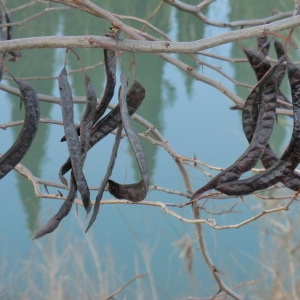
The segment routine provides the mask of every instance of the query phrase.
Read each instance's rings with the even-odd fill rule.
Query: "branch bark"
[[[34,37],[4,41],[0,41],[0,53],[16,50],[22,50],[42,48],[113,48],[119,51],[125,51],[139,53],[139,52],[148,53],[171,53],[194,54],[200,51],[232,42],[249,38],[259,37],[292,28],[300,25],[300,16],[295,16],[288,19],[281,20],[270,24],[262,25],[249,28],[232,31],[199,40],[188,42],[154,41],[146,41],[140,36],[134,36],[139,40],[129,39],[119,39],[117,44],[115,40],[109,37],[99,36],[66,36],[62,37],[56,36]]]

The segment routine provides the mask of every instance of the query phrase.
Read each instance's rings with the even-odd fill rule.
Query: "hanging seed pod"
[[[79,145],[79,141],[78,137],[74,123],[73,102],[72,93],[70,85],[68,81],[67,72],[65,66],[60,73],[58,81],[59,81],[59,86],[61,103],[63,124],[66,138],[72,166],[77,187],[81,195],[83,204],[85,209],[88,214],[91,209],[90,192],[84,175],[82,170],[81,159],[81,153]]]
[[[96,197],[92,216],[88,225],[85,232],[87,232],[94,222],[96,220],[103,194],[109,178],[111,176],[117,155],[118,148],[120,143],[122,131],[122,127],[121,125],[118,129],[115,140],[110,159],[107,169],[107,170],[98,190],[97,196]]]
[[[34,139],[36,135],[38,129],[40,112],[39,111],[39,105],[38,101],[37,94],[33,88],[29,85],[20,81],[15,80],[18,85],[23,103],[24,103],[25,111],[24,123],[20,133],[16,141],[11,147],[5,154],[1,156],[0,161],[0,179],[4,177],[8,173],[18,164],[25,155],[31,146]]]
[[[97,100],[96,93],[93,87],[90,79],[88,75],[84,72],[84,84],[87,97],[85,110],[82,116],[80,123],[80,130],[81,134],[80,139],[81,163],[82,168],[83,166],[87,152],[89,149],[90,140],[92,127],[94,122],[94,117],[96,108]]]
[[[281,92],[280,87],[281,84],[286,73],[286,67],[288,67],[284,64],[282,64],[282,65],[278,70],[278,71],[275,75],[276,80],[277,84],[277,98],[282,101],[287,103],[290,104],[290,102],[285,95]],[[275,39],[274,41],[274,45],[278,60],[279,58],[285,55],[285,50],[283,45],[282,44],[282,43]],[[284,108],[287,106],[279,104],[278,103],[278,107],[282,107]]]
[[[93,128],[91,133],[90,144],[90,149],[106,136],[114,130],[119,126],[120,126],[122,122],[120,114],[120,106],[118,105],[112,110],[97,123]],[[145,96],[145,90],[143,86],[136,80],[135,80],[132,85],[128,92],[127,97],[127,104],[129,115],[132,115],[138,108],[141,104]],[[63,176],[65,174],[71,169],[71,159],[69,158],[62,166],[59,173],[60,180],[65,180]]]
[[[252,139],[256,126],[259,108],[260,99],[263,92],[264,86],[263,84],[258,84],[250,93],[244,102],[244,106],[242,112],[242,123],[244,132],[250,144]],[[263,53],[242,47],[241,47],[247,58],[250,64],[256,75],[258,81],[260,81],[271,68],[271,64],[269,62],[265,57]]]
[[[116,83],[116,55],[115,51],[104,49],[104,58],[106,73],[106,84],[104,93],[98,105],[94,114],[93,120],[93,124],[94,124],[102,117],[106,110],[114,94],[114,91]],[[80,134],[80,127],[77,127],[77,132],[79,136]],[[65,135],[61,140],[62,142],[66,140]]]
[[[247,179],[221,184],[216,189],[228,195],[246,195],[259,190],[265,189],[279,182],[296,168],[300,161],[300,68],[288,61],[288,74],[292,95],[294,115],[294,123],[292,135],[289,145],[279,160],[269,168],[263,172]]]
[[[121,74],[121,86],[119,94],[119,98],[120,112],[123,126],[131,146],[134,152],[142,177],[141,181],[131,184],[119,184],[114,181],[110,180],[108,182],[108,189],[110,193],[114,196],[119,199],[126,199],[134,202],[138,202],[144,200],[147,194],[150,180],[149,177],[145,154],[139,137],[130,123],[130,117],[128,111],[126,99],[126,95],[127,87],[126,89],[127,82],[124,76]]]
[[[259,37],[257,40],[257,48],[258,52],[261,52],[265,58],[268,55],[270,46],[270,41],[268,37],[269,36],[265,36],[263,37]]]
[[[103,96],[98,106],[97,107],[96,112],[94,118],[94,124],[102,117],[108,106],[108,105],[113,97],[116,83],[116,52],[108,49],[104,49],[104,58],[106,73],[106,84]]]
[[[276,85],[273,79],[273,75],[283,62],[283,57],[275,66],[270,69],[254,88],[252,92],[256,89],[258,89],[258,94],[261,100],[259,105],[260,109],[259,110],[255,130],[251,142],[246,150],[234,163],[216,176],[204,186],[196,191],[191,197],[191,201],[196,201],[200,195],[209,190],[215,188],[221,184],[226,182],[230,182],[236,180],[244,173],[250,170],[260,158],[263,153],[271,135],[276,115]]]
[[[45,235],[54,231],[59,225],[62,219],[66,217],[69,213],[70,211],[76,196],[77,187],[76,184],[75,179],[72,171],[70,178],[70,189],[66,198],[58,212],[40,229],[34,237],[33,239],[37,239],[40,238]]]
[[[257,95],[260,93],[254,93],[253,97],[251,92],[249,96],[245,101],[244,108],[242,114],[242,119],[243,129],[247,139],[249,143],[251,142],[255,128],[257,120],[258,110],[258,105],[259,101]],[[243,50],[245,53],[255,73],[259,81],[271,66],[269,63],[260,52],[258,52],[244,48]],[[269,144],[267,144],[264,152],[261,157],[262,164],[266,169],[270,167],[279,160]],[[294,172],[291,172],[281,179],[285,186],[293,190],[298,190],[300,187],[300,175]],[[279,81],[279,85],[283,77],[275,75],[282,73],[282,65],[278,70],[279,73],[275,72],[274,78],[278,86],[278,79]],[[280,46],[281,52],[277,53],[282,57],[282,53],[283,47]],[[277,99],[278,97],[278,89],[277,91]]]

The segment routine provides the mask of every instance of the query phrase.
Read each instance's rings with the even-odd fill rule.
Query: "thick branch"
[[[136,52],[161,53],[193,53],[231,42],[244,39],[264,36],[273,32],[277,32],[295,27],[300,25],[300,15],[287,19],[264,25],[224,33],[214,36],[195,41],[189,42],[154,41],[125,39],[121,39],[117,42],[113,39],[108,37],[98,36],[68,36],[60,37],[56,36],[34,37],[4,41],[0,41],[0,51],[1,53],[14,50],[21,50],[37,48],[66,48],[70,47],[77,48],[114,48],[121,51]]]

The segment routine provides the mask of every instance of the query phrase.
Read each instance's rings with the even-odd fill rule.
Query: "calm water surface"
[[[42,279],[50,265],[61,264],[57,258],[65,256],[76,260],[75,266],[81,262],[95,287],[104,278],[100,277],[92,254],[96,254],[105,279],[110,278],[106,295],[138,273],[149,273],[148,278],[141,279],[122,294],[134,298],[139,287],[146,292],[141,299],[174,299],[185,295],[206,296],[214,293],[215,286],[197,250],[193,226],[181,223],[156,208],[137,206],[103,206],[96,222],[88,234],[83,233],[87,223],[81,207],[77,216],[74,209],[53,235],[47,236],[37,242],[31,240],[36,230],[56,212],[61,204],[58,200],[36,199],[32,186],[27,180],[12,172],[0,181],[2,200],[0,238],[1,244],[0,253],[3,264],[0,290],[13,289],[17,295],[24,293],[28,286],[28,278],[34,273],[39,279],[35,282],[42,291],[50,288]],[[225,167],[234,161],[243,151],[248,144],[241,131],[240,113],[229,109],[233,104],[214,88],[191,79],[174,67],[153,56],[141,54],[136,56],[136,76],[146,89],[146,99],[138,112],[154,124],[168,141],[171,147],[179,154],[191,157],[195,155],[201,160],[216,166]],[[241,282],[252,280],[260,267],[253,261],[259,254],[257,223],[237,230],[216,232],[206,227],[205,234],[211,256],[233,286]],[[63,132],[62,126],[41,124],[37,138],[31,150],[22,162],[38,177],[58,182],[58,169],[67,157],[66,145],[59,142]],[[43,28],[38,21],[31,22],[28,27],[15,29],[15,35],[22,37],[29,31],[31,35],[50,35],[103,34],[107,28],[107,24],[92,17],[80,18],[78,12],[68,11],[55,14],[55,22],[49,22],[53,15],[45,15],[50,26]],[[54,51],[42,50],[24,51],[22,60],[9,66],[14,76],[57,76],[63,65],[65,50],[59,49]],[[161,13],[164,17],[154,21],[175,40],[190,40],[221,33],[222,29],[203,26],[195,19],[179,14],[176,10],[164,7]],[[173,161],[163,149],[144,142],[151,176],[151,183],[172,189],[186,191],[182,179]],[[246,11],[240,9],[247,1],[224,0],[213,3],[206,12],[209,18],[226,21],[232,19],[253,18],[267,15],[272,8],[268,1],[252,1],[258,4]],[[104,174],[114,137],[107,137],[101,144],[90,151],[85,166],[88,181],[91,186],[98,186]],[[117,181],[133,182],[139,178],[137,167],[128,143],[122,140],[117,163],[112,178]],[[125,14],[133,14],[143,18],[150,15],[155,6],[137,1],[106,3],[104,8]],[[22,119],[24,113],[19,110],[19,100],[1,91],[1,106],[0,117],[1,123]],[[255,78],[246,66],[218,61],[217,65],[230,76],[253,83]],[[179,240],[187,236],[192,242],[193,256],[193,276],[187,275]],[[103,59],[101,50],[77,50],[84,65],[92,65]],[[39,93],[59,95],[56,81],[31,81]],[[16,127],[1,132],[0,152],[4,152],[17,136],[20,129]],[[41,102],[41,117],[61,120],[61,112],[58,106]],[[218,223],[236,223],[252,215],[247,206],[240,206],[241,214],[217,218]],[[237,57],[243,55],[236,46],[229,44],[210,50],[214,54]],[[102,93],[104,82],[103,66],[89,71],[98,94]],[[148,200],[168,202],[181,202],[185,200],[180,197],[151,191],[148,196]],[[276,130],[281,139],[273,139],[277,149],[281,150],[288,140],[289,127],[282,127],[279,121]],[[199,72],[220,82],[234,92],[236,87],[212,70],[199,67]],[[81,73],[70,77],[74,95],[83,95]],[[72,278],[75,271],[71,267],[56,271],[57,280]],[[192,184],[195,189],[208,181],[203,175],[192,171]],[[69,54],[68,69],[79,69],[79,63]],[[192,217],[188,208],[177,212],[186,217]],[[83,107],[77,106],[75,115],[78,123]],[[76,32],[72,22],[77,22],[83,32]],[[244,98],[249,91],[239,88],[239,94]],[[200,57],[207,62],[216,64],[214,58]],[[23,18],[27,12],[19,12],[17,18]],[[287,10],[282,2],[278,1],[280,9]],[[16,6],[22,1],[12,1],[12,5]],[[111,199],[110,195],[106,193],[103,199]],[[41,256],[41,247],[46,255]],[[89,32],[87,28],[93,28],[94,32]],[[124,54],[124,60],[131,58]],[[155,291],[150,286],[151,282],[155,287]]]

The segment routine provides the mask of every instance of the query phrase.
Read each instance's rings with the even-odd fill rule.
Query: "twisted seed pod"
[[[81,166],[83,166],[85,159],[87,150],[87,146],[89,145],[90,136],[90,132],[93,122],[94,115],[96,106],[96,94],[92,86],[89,76],[84,72],[84,83],[87,97],[87,101],[85,110],[81,119],[80,126],[80,130],[82,134],[80,140],[80,149],[81,153],[80,162]],[[77,186],[75,178],[73,171],[72,170],[70,177],[70,185],[68,194],[65,201],[64,201],[59,210],[38,232],[35,236],[34,239],[40,238],[46,234],[53,232],[59,225],[62,219],[66,217],[69,213],[71,209],[76,196]]]
[[[254,97],[249,97],[245,100],[244,107],[242,113],[242,119],[243,129],[247,139],[249,143],[251,142],[255,128],[257,120],[258,110],[258,97],[254,95]],[[262,53],[251,50],[250,49],[242,48],[248,59],[255,73],[259,81],[271,66]],[[279,159],[274,152],[269,144],[267,144],[264,152],[261,157],[262,164],[266,169],[270,167],[278,161]],[[300,187],[300,175],[294,172],[291,172],[285,176],[281,180],[285,186],[291,189],[297,191]],[[286,71],[286,67],[283,63],[276,73],[275,71],[274,79],[277,83],[277,98],[281,93],[278,87],[282,80],[282,73]],[[277,41],[275,48],[277,48],[277,54],[281,57],[284,50],[281,44]]]
[[[97,123],[98,120],[102,117],[106,110],[114,94],[114,91],[116,83],[116,55],[115,51],[104,49],[104,58],[106,73],[106,84],[105,88],[104,93],[94,113],[93,121],[93,125]],[[80,132],[80,127],[76,128],[78,135],[82,134]],[[63,136],[61,140],[62,142],[66,140],[66,136]]]
[[[215,188],[228,195],[246,195],[259,190],[265,189],[281,181],[296,168],[300,161],[300,68],[288,61],[288,74],[292,95],[294,115],[294,123],[292,135],[290,142],[287,148],[284,152],[279,160],[265,171],[252,177],[242,180],[222,184]]]
[[[260,158],[263,153],[271,135],[276,115],[276,85],[273,79],[273,75],[283,62],[283,57],[276,65],[272,67],[258,83],[252,91],[260,95],[260,107],[257,118],[257,122],[252,139],[248,147],[242,155],[230,166],[217,175],[209,182],[194,193],[191,198],[191,202],[198,199],[200,195],[209,190],[215,188],[221,184],[226,182],[230,182],[236,180],[244,173],[252,168]]]
[[[91,135],[89,149],[95,145],[106,136],[114,130],[119,126],[120,126],[122,122],[120,112],[120,106],[118,105],[112,110],[95,125],[92,130]],[[126,98],[129,115],[132,115],[138,108],[141,104],[145,96],[145,90],[143,86],[136,80],[135,80],[129,90],[127,94],[127,98]],[[69,157],[66,162],[62,166],[60,170],[59,175],[60,179],[64,178],[63,175],[67,173],[71,168],[71,161]]]
[[[138,202],[144,200],[147,194],[150,182],[146,160],[145,154],[139,137],[132,126],[130,122],[130,116],[129,116],[126,98],[126,92],[127,90],[126,85],[127,83],[125,77],[122,73],[121,78],[121,86],[119,94],[120,114],[121,114],[122,124],[126,133],[128,139],[134,152],[142,177],[141,181],[131,184],[120,184],[112,180],[108,180],[108,188],[110,193],[119,199],[126,199],[134,202]]]

